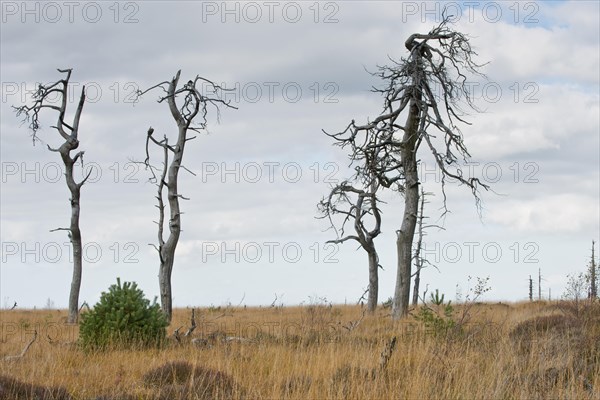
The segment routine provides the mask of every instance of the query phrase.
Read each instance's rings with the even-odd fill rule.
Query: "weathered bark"
[[[597,270],[595,258],[595,242],[592,240],[591,262],[590,260],[589,274],[590,284],[589,296],[592,300],[597,298],[598,296],[597,284],[598,282],[597,274]]]
[[[357,125],[354,120],[341,132],[329,135],[335,139],[341,147],[349,146],[351,150],[350,157],[359,176],[366,177],[374,176],[382,187],[396,190],[404,196],[404,211],[401,227],[397,232],[397,275],[393,303],[392,319],[397,320],[408,313],[410,293],[412,247],[417,219],[419,196],[419,186],[417,170],[417,153],[421,143],[425,143],[441,172],[441,186],[444,202],[444,213],[447,212],[445,185],[447,179],[452,179],[470,188],[479,209],[480,201],[478,191],[480,187],[489,188],[477,178],[465,176],[459,162],[471,158],[456,122],[469,123],[462,118],[465,114],[460,106],[461,101],[476,110],[472,102],[472,93],[467,81],[467,73],[483,76],[477,70],[482,66],[475,63],[472,58],[476,54],[471,48],[468,37],[461,33],[448,29],[449,17],[445,19],[427,34],[413,34],[404,43],[410,53],[409,57],[391,65],[379,67],[379,72],[375,74],[387,82],[386,88],[374,89],[384,97],[384,106],[381,113],[364,125]],[[405,126],[397,120],[408,111]]]
[[[71,203],[71,216],[69,232],[69,237],[72,243],[73,261],[73,272],[69,300],[69,308],[68,323],[77,323],[79,310],[79,298],[82,276],[82,242],[81,233],[79,225],[80,213],[80,186],[73,180],[73,166],[74,162],[69,155],[71,145],[66,143],[59,149],[66,168],[66,181],[71,194],[70,205]]]
[[[412,259],[412,245],[416,226],[419,200],[419,186],[416,153],[416,146],[419,133],[420,110],[417,104],[420,99],[411,101],[402,143],[401,158],[405,178],[404,205],[404,210],[401,228],[397,233],[397,257],[398,261],[396,283],[393,301],[392,318],[397,320],[407,315],[409,305]]]
[[[420,284],[420,269],[418,268],[415,274],[413,289],[412,303],[413,307],[418,305],[419,296],[419,292],[418,292]]]
[[[73,167],[79,156],[83,157],[83,151],[77,154],[71,159],[70,152],[78,148],[79,144],[77,137],[79,121],[85,98],[85,87],[83,87],[79,104],[76,113],[71,136],[58,150],[65,166],[65,176],[67,185],[71,194],[70,202],[71,206],[71,215],[69,231],[69,237],[72,243],[73,261],[73,272],[69,300],[69,308],[68,323],[76,323],[78,319],[79,307],[79,298],[82,276],[82,241],[79,223],[80,215],[80,190],[87,177],[81,183],[76,183],[73,176]],[[63,96],[66,98],[66,91]]]
[[[73,272],[69,300],[68,324],[77,322],[79,310],[79,298],[82,276],[82,239],[79,225],[80,213],[80,196],[81,188],[90,176],[91,170],[81,182],[77,183],[73,176],[74,165],[79,159],[83,159],[84,152],[80,151],[72,157],[70,152],[79,148],[78,131],[82,110],[86,99],[84,86],[82,90],[77,108],[71,125],[65,122],[68,94],[68,87],[72,69],[62,70],[58,69],[62,73],[66,73],[66,78],[49,85],[40,85],[32,97],[36,100],[32,106],[15,107],[17,115],[24,114],[26,120],[31,121],[29,126],[33,133],[34,144],[37,137],[37,133],[40,127],[38,118],[42,109],[47,108],[58,112],[58,120],[55,127],[65,142],[57,149],[53,149],[48,145],[48,150],[59,153],[65,167],[65,180],[70,193],[71,216],[69,228],[58,228],[51,231],[66,230],[72,244],[73,260]],[[55,93],[59,93],[61,101],[60,107],[53,104],[47,98]]]
[[[379,259],[375,246],[374,240],[381,232],[381,215],[377,203],[377,193],[379,189],[379,185],[374,177],[371,177],[371,181],[369,185],[370,193],[369,202],[370,208],[375,219],[375,226],[373,230],[364,232],[365,242],[365,249],[367,250],[369,259],[369,284],[368,307],[369,313],[373,314],[376,310],[378,302],[378,269],[380,268]]]
[[[167,197],[169,204],[170,215],[169,224],[169,236],[167,240],[163,245],[161,249],[161,261],[158,275],[159,279],[161,307],[166,316],[170,323],[173,310],[173,297],[171,291],[171,276],[173,272],[173,264],[175,261],[175,250],[181,234],[181,213],[179,207],[179,195],[177,191],[177,179],[183,158],[183,150],[185,146],[186,138],[186,126],[179,126],[179,133],[175,147],[173,151],[173,160],[169,168],[167,184]],[[177,85],[177,81],[174,81],[173,89]]]
[[[418,237],[416,247],[414,254],[415,264],[416,269],[414,279],[412,303],[413,306],[417,306],[419,298],[420,278],[420,274],[423,267],[424,261],[421,256],[423,236],[424,236],[424,228],[423,223],[425,218],[424,214],[425,198],[425,192],[421,187],[421,192],[419,212],[418,221]]]
[[[172,116],[176,123],[178,131],[177,139],[175,145],[170,145],[166,134],[163,140],[158,140],[153,136],[154,130],[149,128],[146,141],[146,159],[144,163],[152,172],[158,188],[157,195],[159,213],[158,228],[158,245],[157,249],[159,256],[159,284],[161,308],[166,318],[170,323],[172,316],[172,289],[171,280],[175,258],[175,253],[181,232],[181,215],[179,199],[187,199],[178,192],[178,176],[180,169],[184,168],[182,164],[184,151],[186,142],[195,138],[187,136],[189,131],[200,131],[205,128],[207,111],[206,105],[220,103],[232,108],[228,103],[221,100],[205,96],[195,87],[199,80],[210,84],[215,93],[222,88],[199,76],[178,88],[181,70],[176,75],[171,81],[163,82],[137,94],[140,96],[153,89],[159,87],[166,91],[166,95],[158,100],[161,102],[166,101]],[[157,178],[150,163],[149,143],[152,142],[163,149],[163,166],[161,175]],[[167,202],[169,210],[169,217],[168,226],[169,236],[164,240],[165,209],[166,205],[163,199],[163,192],[165,185],[167,189]],[[185,99],[181,108],[177,108],[176,99],[180,95]],[[193,126],[194,120],[199,114],[201,118],[200,126]],[[169,154],[173,159],[169,162]]]
[[[160,211],[159,240],[160,263],[159,268],[159,283],[161,307],[169,323],[172,317],[172,290],[171,279],[175,257],[175,251],[180,237],[181,227],[178,187],[178,174],[181,167],[185,145],[188,125],[186,120],[181,115],[175,103],[175,93],[180,75],[180,70],[170,83],[167,92],[167,102],[173,117],[177,123],[178,131],[176,146],[169,146],[167,138],[164,139],[164,167],[159,186]],[[163,187],[167,186],[167,200],[169,208],[169,220],[168,225],[169,235],[166,241],[163,240],[164,218],[164,204],[162,198]],[[167,169],[169,151],[173,152],[173,159]]]
[[[323,198],[318,206],[324,218],[329,218],[331,226],[335,229],[335,225],[332,218],[333,215],[340,214],[346,216],[341,226],[341,233],[343,237],[335,240],[328,241],[328,243],[342,243],[351,239],[357,241],[363,249],[367,252],[369,277],[368,294],[368,311],[373,314],[376,310],[378,299],[378,276],[379,260],[374,241],[381,232],[381,215],[377,203],[377,192],[380,186],[373,177],[366,185],[368,190],[359,189],[353,186],[347,180],[333,188],[327,198]],[[345,223],[353,219],[355,234],[344,236]],[[370,214],[374,220],[374,228],[368,229],[365,225],[365,217]],[[356,194],[356,199],[349,197]],[[342,203],[343,207],[338,204]]]
[[[169,228],[170,235],[165,243],[160,247],[161,259],[159,270],[159,283],[161,298],[161,307],[170,323],[172,314],[172,297],[171,278],[174,264],[175,252],[180,236],[181,230],[181,226],[179,198],[177,181],[178,179],[178,173],[182,163],[183,157],[183,152],[186,140],[186,130],[185,126],[180,126],[177,143],[173,150],[174,154],[173,159],[169,167],[167,181],[168,195],[167,195],[170,213]],[[176,79],[172,88],[176,87]]]
[[[174,248],[167,251],[163,247],[163,257],[167,257],[161,261],[159,269],[159,284],[160,292],[161,308],[170,323],[172,315],[172,292],[171,279],[174,260]]]
[[[378,257],[374,248],[373,250],[368,252],[369,266],[369,276],[368,299],[367,308],[370,313],[374,313],[377,307],[378,299],[378,270],[379,266]]]

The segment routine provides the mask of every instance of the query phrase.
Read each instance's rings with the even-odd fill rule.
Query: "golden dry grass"
[[[314,304],[302,307],[201,309],[196,314],[198,326],[192,337],[208,339],[203,345],[170,342],[164,349],[118,351],[90,354],[76,347],[77,327],[64,324],[66,311],[18,310],[0,312],[0,357],[18,354],[37,329],[39,337],[23,358],[16,361],[0,361],[0,376],[38,385],[63,387],[76,399],[196,399],[213,398],[280,399],[382,399],[395,398],[424,399],[428,398],[475,399],[549,398],[600,399],[600,308],[598,304],[581,309],[566,303],[536,303],[514,304],[479,304],[470,309],[471,317],[463,332],[434,336],[412,317],[394,325],[387,315],[389,310],[380,309],[375,316],[365,316],[356,329],[348,330],[349,322],[361,320],[361,307]],[[148,372],[170,362],[186,362],[196,378],[194,383],[173,383],[166,391],[148,383]],[[380,353],[392,336],[398,337],[396,348],[385,370],[379,370]],[[189,325],[190,310],[180,309],[175,311],[169,334],[177,327]],[[12,396],[0,377],[0,398],[36,398],[32,395]],[[211,382],[198,382],[218,378],[225,389],[210,387]],[[243,339],[223,341],[225,336]]]

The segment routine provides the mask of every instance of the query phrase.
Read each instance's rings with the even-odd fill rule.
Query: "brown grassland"
[[[600,303],[535,302],[510,304],[477,304],[470,308],[460,327],[444,331],[428,328],[411,316],[398,324],[390,321],[388,309],[380,308],[374,316],[364,315],[360,306],[342,306],[318,303],[297,307],[248,308],[233,307],[196,309],[197,327],[191,336],[176,342],[171,336],[163,349],[117,350],[87,354],[77,346],[77,326],[65,325],[66,310],[22,310],[0,311],[0,399],[210,399],[217,398],[270,399],[437,399],[441,398],[458,399],[600,399]],[[177,309],[168,333],[181,326],[183,334],[190,324],[190,310]],[[392,337],[397,337],[395,349],[386,365],[381,363],[381,354]],[[33,336],[34,329],[38,332],[37,339],[22,358],[6,361],[5,356],[18,355]],[[466,305],[457,305],[454,310],[457,321],[461,321]]]

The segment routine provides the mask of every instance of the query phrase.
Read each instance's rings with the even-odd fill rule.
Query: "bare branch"
[[[32,133],[33,143],[40,140],[37,136],[40,129],[40,114],[45,109],[57,112],[57,122],[52,128],[56,129],[64,141],[58,148],[54,148],[47,144],[50,151],[59,153],[65,167],[65,180],[71,195],[70,201],[71,209],[71,220],[69,228],[60,228],[52,231],[65,230],[69,231],[69,237],[73,244],[73,277],[69,299],[69,312],[68,321],[72,323],[76,322],[79,313],[78,306],[79,291],[81,282],[82,262],[82,242],[79,224],[80,208],[80,194],[81,188],[90,177],[91,169],[80,183],[75,182],[73,171],[75,165],[80,158],[83,166],[83,159],[84,151],[80,151],[71,157],[71,152],[79,148],[79,141],[78,137],[81,117],[86,98],[85,86],[82,87],[80,98],[71,123],[65,121],[67,110],[68,90],[72,69],[57,69],[62,74],[66,74],[64,78],[49,84],[38,84],[36,91],[32,94],[33,104],[13,108],[17,116],[21,116],[24,122],[29,122],[29,127]],[[58,96],[60,105],[51,104],[54,93]]]
[[[184,166],[183,165],[179,165],[178,169],[179,168],[181,168],[185,170],[189,173],[194,176],[198,176],[195,173]]]
[[[151,126],[146,134],[145,148],[146,156],[144,163],[146,169],[150,169],[152,176],[149,180],[157,185],[157,198],[159,213],[158,224],[158,246],[155,246],[160,256],[159,281],[161,295],[161,308],[170,322],[172,314],[171,275],[174,263],[175,251],[181,232],[181,214],[179,200],[190,200],[178,192],[178,173],[182,169],[194,174],[182,165],[183,156],[186,143],[196,137],[188,137],[189,130],[200,132],[205,130],[207,125],[207,106],[212,105],[216,107],[218,116],[218,106],[223,105],[234,108],[220,98],[218,93],[221,88],[205,78],[198,76],[184,84],[180,85],[181,69],[171,80],[162,82],[143,91],[138,91],[136,101],[143,95],[155,89],[160,89],[162,93],[158,100],[159,103],[166,102],[171,114],[177,125],[177,136],[172,145],[165,134],[162,140],[157,140],[154,136],[154,130]],[[150,164],[150,143],[163,149],[163,164],[161,172]],[[199,83],[208,83],[208,89],[198,87]],[[166,201],[162,198],[165,187],[168,191]],[[164,230],[168,229],[168,237],[164,237]]]
[[[56,228],[49,231],[50,232],[62,231],[66,231],[70,232],[72,230],[69,228]]]
[[[158,103],[166,101],[173,117],[180,127],[184,127],[194,131],[201,132],[206,129],[208,106],[213,106],[217,115],[217,120],[219,120],[220,113],[219,104],[228,108],[237,109],[237,108],[221,98],[221,93],[231,90],[226,89],[203,77],[199,76],[178,88],[181,71],[178,71],[175,77],[170,81],[165,81],[151,87],[143,91],[139,90],[136,94],[136,102],[140,97],[154,89],[160,88],[166,95],[159,97]],[[181,95],[184,100],[183,105],[179,108],[176,103],[176,98]],[[199,116],[199,121],[193,121]],[[202,90],[198,86],[202,83]],[[192,140],[194,137],[185,140]]]
[[[346,325],[342,326],[345,329],[349,332],[351,332],[358,327],[363,320],[368,310],[364,308],[359,319],[355,321],[349,321]]]
[[[192,308],[191,313],[191,321],[190,326],[184,335],[185,337],[189,337],[196,328],[195,314],[195,310],[196,309]]]
[[[369,288],[365,289],[363,293],[359,299],[358,298],[357,305],[361,304],[361,302],[365,300],[365,296],[368,294],[369,290]]]
[[[485,78],[479,71],[482,66],[472,61],[475,54],[467,36],[448,28],[449,17],[444,16],[443,21],[426,34],[416,33],[408,37],[404,44],[409,52],[409,56],[398,61],[391,60],[391,65],[380,66],[374,75],[385,81],[385,87],[372,89],[383,97],[383,105],[379,115],[363,124],[357,124],[354,120],[341,132],[327,135],[334,139],[336,145],[349,150],[350,165],[354,167],[353,183],[360,182],[367,193],[372,182],[382,188],[391,188],[404,196],[404,213],[401,227],[397,232],[398,270],[392,313],[395,320],[407,314],[410,289],[411,265],[413,257],[412,245],[416,226],[419,201],[418,153],[422,143],[426,144],[442,174],[443,216],[447,211],[445,185],[448,179],[454,179],[460,184],[469,187],[475,199],[477,210],[481,213],[480,189],[489,189],[487,185],[472,177],[464,176],[458,160],[467,160],[471,157],[465,144],[458,124],[468,124],[462,105],[477,111],[467,80],[467,74]],[[377,216],[377,201],[373,194],[372,206],[363,208],[368,196],[359,194],[356,200],[349,195],[357,196],[357,191],[343,185],[333,188],[329,196],[321,201],[320,207],[323,217],[327,217],[335,230],[331,215],[338,214],[344,218],[341,227],[341,241],[357,238],[363,247],[368,241],[361,218],[366,215]],[[344,223],[353,220],[356,235],[343,236]],[[436,139],[435,133],[441,133],[440,138]]]
[[[3,360],[8,362],[12,361],[16,361],[19,360],[24,357],[24,356],[29,349],[32,344],[34,343],[37,338],[37,330],[35,330],[32,339],[26,345],[23,349],[20,354],[17,355],[7,356],[4,357]]]

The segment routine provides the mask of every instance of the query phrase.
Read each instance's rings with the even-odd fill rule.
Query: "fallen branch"
[[[195,309],[192,309],[191,314],[191,322],[190,326],[186,332],[183,336],[185,337],[189,337],[196,328],[197,327],[195,319]],[[181,326],[174,330],[173,335],[174,339],[179,343],[181,343],[181,336],[179,332],[179,330],[184,327],[182,326]]]
[[[19,355],[6,356],[2,359],[5,361],[15,361],[20,359],[23,358],[27,351],[37,338],[37,329],[34,333],[33,337],[29,343],[24,347],[22,351]]]
[[[195,309],[192,308],[191,315],[191,323],[190,327],[184,335],[186,337],[190,336],[192,333],[196,328],[195,313]]]
[[[343,328],[347,329],[349,333],[350,332],[352,331],[356,328],[357,328],[364,318],[367,311],[367,309],[363,309],[360,319],[359,319],[355,321],[349,321],[348,324],[343,326]]]

